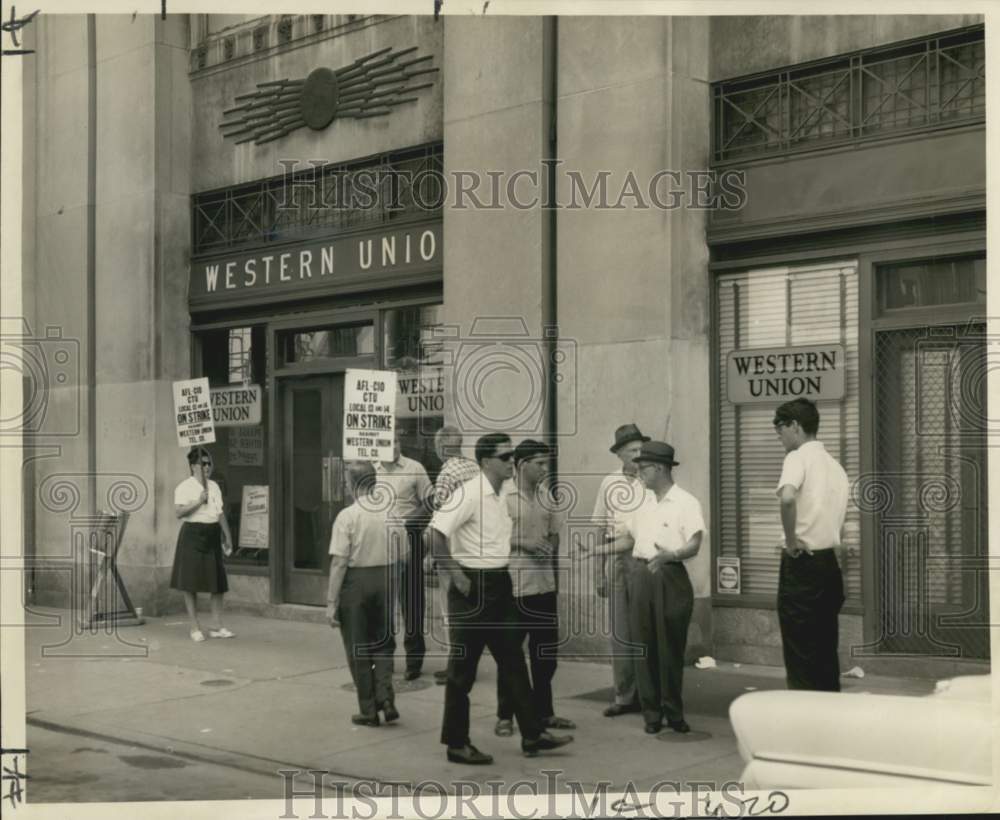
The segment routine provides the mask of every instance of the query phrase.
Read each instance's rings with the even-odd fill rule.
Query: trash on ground
[[[717,662],[710,656],[705,656],[698,658],[694,665],[699,669],[706,669],[717,668]]]

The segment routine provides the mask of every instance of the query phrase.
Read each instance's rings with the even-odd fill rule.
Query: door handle
[[[327,504],[331,503],[330,470],[330,458],[325,456],[322,460],[322,499],[323,503]]]

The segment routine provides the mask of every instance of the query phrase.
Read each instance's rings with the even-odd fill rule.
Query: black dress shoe
[[[400,716],[392,701],[385,701],[381,706],[384,716],[385,723],[390,723],[398,720]]]
[[[655,723],[649,723],[645,724],[644,731],[648,734],[655,734],[659,733],[662,729],[662,723],[657,722]]]
[[[604,717],[615,717],[626,714],[633,713],[637,713],[641,712],[641,707],[639,703],[625,704],[618,704],[616,703],[606,708],[603,712]]]
[[[451,762],[472,765],[488,765],[493,763],[493,757],[480,751],[475,747],[470,744],[463,747],[457,748],[448,747],[447,752],[447,759]]]
[[[381,724],[377,712],[374,716],[370,716],[359,714],[352,715],[351,720],[355,725],[377,727]]]
[[[687,722],[683,718],[675,721],[667,721],[667,726],[674,731],[680,733],[689,733],[691,729]]]
[[[556,749],[571,743],[574,739],[572,735],[553,735],[548,732],[542,732],[536,739],[532,740],[526,739],[522,739],[522,750],[525,755],[531,757],[535,756],[538,752]]]
[[[418,679],[422,674],[421,670],[407,670],[404,675],[404,679],[407,681],[412,681]]]

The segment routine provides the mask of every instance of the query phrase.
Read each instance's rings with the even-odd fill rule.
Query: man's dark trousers
[[[648,561],[630,558],[629,591],[631,640],[644,646],[645,657],[636,659],[636,682],[644,719],[647,724],[659,723],[664,717],[669,721],[683,720],[682,680],[687,635],[693,609],[693,589],[685,567],[680,562],[669,562],[661,565],[655,573],[649,571]]]
[[[423,527],[408,526],[406,529],[408,560],[399,562],[398,567],[398,597],[404,625],[404,638],[403,642],[406,656],[406,669],[410,672],[419,672],[422,668],[426,649],[424,633],[425,607],[424,576],[423,562],[424,550],[422,539]]]
[[[778,613],[788,689],[840,692],[838,648],[838,616],[844,600],[842,575],[833,548],[808,553],[803,552],[794,558],[784,551],[781,558],[778,595]]]
[[[453,747],[461,747],[469,743],[470,702],[469,695],[475,680],[478,664],[484,648],[488,646],[498,667],[498,677],[509,694],[523,739],[535,740],[542,731],[534,708],[528,673],[519,637],[523,641],[523,633],[516,629],[511,580],[506,567],[485,570],[463,569],[471,584],[468,595],[462,595],[453,582],[448,589],[450,643],[441,742]]]
[[[515,622],[519,630],[518,645],[522,647],[525,633],[527,633],[530,664],[533,700],[537,716],[543,722],[554,715],[552,680],[557,669],[558,627],[558,613],[557,592],[545,593],[514,598]],[[514,714],[513,704],[506,690],[497,679],[498,720],[511,720]]]
[[[392,700],[392,675],[395,644],[392,626],[393,604],[391,593],[391,567],[386,566],[348,568],[341,590],[338,614],[341,623],[340,630],[351,673],[356,689],[361,713],[369,717],[374,716],[379,705],[387,700]]]

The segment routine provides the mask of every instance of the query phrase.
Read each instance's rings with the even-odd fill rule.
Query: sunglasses
[[[213,466],[213,462],[209,461],[204,461],[200,462],[201,465],[207,467],[211,467]]]
[[[512,459],[514,455],[514,451],[510,451],[503,453],[494,455],[493,457],[502,461],[507,462]]]

